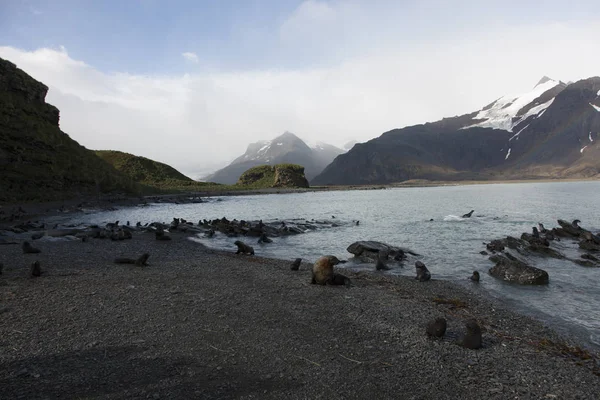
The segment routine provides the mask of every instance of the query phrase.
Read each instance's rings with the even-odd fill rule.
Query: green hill
[[[100,150],[95,152],[99,157],[111,165],[117,170],[130,178],[134,181],[144,185],[162,190],[205,190],[208,188],[218,186],[213,183],[199,182],[195,181],[181,173],[169,165],[152,160],[144,157],[138,156],[123,152],[110,150]]]
[[[142,188],[131,179],[120,173],[107,163],[72,139],[59,129],[59,109],[44,102],[48,87],[32,78],[13,64],[0,58],[0,202],[55,200],[116,191],[130,193],[138,193]]]
[[[238,186],[242,186],[254,189],[283,187],[296,188],[305,188],[310,187],[304,173],[304,167],[296,164],[279,164],[274,166],[264,165],[251,168],[244,172],[240,177],[237,183]]]

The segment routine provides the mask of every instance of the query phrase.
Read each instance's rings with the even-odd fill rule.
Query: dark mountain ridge
[[[318,176],[312,181],[312,185],[391,183],[414,179],[445,180],[467,180],[587,177],[600,176],[600,158],[595,156],[600,152],[596,139],[600,130],[600,78],[596,77],[579,81],[569,85],[544,77],[532,91],[517,97],[502,97],[477,112],[386,132],[379,137],[362,144],[357,144],[347,153],[339,156]]]

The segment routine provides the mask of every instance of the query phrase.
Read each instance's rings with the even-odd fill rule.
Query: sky
[[[573,1],[367,0],[103,0],[0,0],[0,55],[50,87],[46,101],[61,109],[61,129],[87,148],[120,150],[164,162],[195,178],[208,174],[244,153],[248,143],[271,139],[289,130],[310,143],[321,141],[342,147],[349,140],[367,141],[389,130],[476,111],[503,95],[529,91],[544,75],[567,82],[600,75],[600,53],[598,49],[600,10],[596,0]]]

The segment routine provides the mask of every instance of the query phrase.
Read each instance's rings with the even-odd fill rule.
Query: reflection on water
[[[466,286],[473,269],[482,272],[482,281],[475,290],[491,292],[512,306],[547,320],[558,330],[568,331],[600,347],[600,269],[582,267],[567,261],[536,258],[537,266],[548,271],[551,283],[546,287],[524,287],[505,284],[486,274],[492,263],[478,253],[486,248],[482,242],[508,235],[517,236],[541,222],[548,228],[554,227],[558,218],[569,220],[580,219],[584,228],[595,230],[600,226],[600,217],[597,206],[600,195],[600,182],[559,182],[549,183],[506,184],[393,189],[226,197],[219,201],[185,205],[161,204],[79,216],[78,222],[103,223],[116,220],[146,223],[156,221],[169,222],[175,216],[191,221],[224,217],[249,220],[301,219],[334,220],[341,226],[273,240],[272,244],[258,245],[253,238],[244,239],[255,248],[257,255],[292,260],[298,256],[312,262],[325,253],[348,259],[347,246],[356,240],[375,240],[410,248],[423,255],[422,259],[435,277],[457,281]],[[209,246],[234,250],[233,239],[218,234],[212,239],[198,239]],[[413,265],[403,268],[396,266],[390,273],[414,275]],[[373,265],[347,265],[351,269],[374,269]],[[472,219],[458,217],[475,209]],[[360,220],[360,225],[353,224],[352,220]],[[579,250],[572,250],[574,257]]]

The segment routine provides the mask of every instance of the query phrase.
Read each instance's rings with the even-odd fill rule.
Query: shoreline
[[[510,397],[587,398],[600,391],[600,365],[597,354],[583,350],[537,320],[506,309],[498,300],[466,289],[453,282],[434,279],[422,283],[406,277],[343,270],[353,283],[351,287],[309,285],[311,265],[303,263],[299,272],[289,271],[289,261],[239,255],[211,249],[189,241],[185,233],[174,233],[172,242],[156,242],[152,234],[139,232],[130,240],[115,242],[108,240],[33,242],[43,253],[23,255],[19,246],[0,246],[0,261],[6,266],[0,278],[0,317],[6,322],[0,325],[0,398],[40,398],[60,396],[110,398],[162,398],[347,398],[397,398],[399,393],[408,398],[506,398]],[[464,330],[464,321],[475,317],[483,328],[484,349],[468,350],[453,343]],[[443,340],[429,340],[423,331],[428,320],[443,315],[448,321],[448,333]],[[150,252],[149,267],[142,268],[112,263],[117,256],[135,257],[143,252]],[[28,266],[34,258],[41,262],[44,273],[40,278],[27,278]]]

